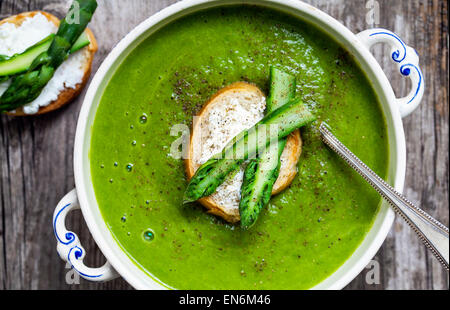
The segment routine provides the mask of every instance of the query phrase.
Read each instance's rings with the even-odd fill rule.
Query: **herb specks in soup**
[[[381,200],[377,193],[321,142],[317,125],[326,120],[340,139],[378,174],[386,177],[388,158],[387,131],[381,108],[368,80],[349,54],[331,38],[316,28],[300,20],[271,10],[243,6],[203,11],[176,21],[155,33],[138,46],[122,63],[105,90],[95,119],[90,153],[92,177],[97,201],[105,221],[119,244],[136,263],[151,276],[170,287],[185,289],[295,289],[310,288],[328,276],[346,261],[358,246],[371,226]],[[183,161],[170,156],[170,146],[177,137],[169,135],[174,124],[192,125],[193,117],[217,90],[235,81],[249,81],[268,93],[269,65],[274,65],[296,76],[298,82],[297,93],[319,119],[313,125],[302,129],[303,149],[298,166],[298,175],[285,191],[271,199],[255,226],[247,232],[210,215],[199,205],[181,206],[186,183]]]

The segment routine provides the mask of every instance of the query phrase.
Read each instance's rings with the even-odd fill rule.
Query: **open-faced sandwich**
[[[188,155],[185,162],[187,175],[190,182],[185,193],[185,202],[200,201],[211,213],[219,216],[232,223],[240,221],[242,227],[249,227],[254,224],[262,208],[266,206],[271,196],[280,192],[291,183],[297,172],[297,165],[301,152],[302,142],[298,128],[315,119],[299,100],[295,100],[296,77],[272,67],[271,72],[270,94],[267,100],[264,95],[256,86],[243,82],[234,83],[216,93],[204,106],[194,121]]]
[[[0,21],[0,111],[10,115],[19,116],[38,114],[43,114],[57,109],[71,101],[80,93],[90,76],[93,58],[97,48],[97,43],[92,31],[86,28],[96,8],[97,4],[95,0],[74,0],[79,3],[70,9],[68,16],[62,22],[56,17],[46,12],[38,11],[24,13],[10,17]],[[70,20],[73,17],[79,18],[79,22]],[[79,8],[79,12],[73,11]]]
[[[254,85],[244,82],[236,82],[222,89],[213,96],[198,114],[192,130],[188,157],[185,162],[187,175],[190,180],[197,169],[212,156],[221,151],[224,146],[242,130],[248,129],[264,117],[264,111],[266,107],[266,99],[262,91]],[[240,192],[244,174],[244,168],[240,167],[219,186],[214,194],[199,200],[209,211],[209,213],[217,215],[232,223],[240,221],[239,208]],[[302,141],[298,129],[288,136],[287,142],[280,159],[281,164],[278,177],[272,188],[271,194],[274,195],[280,192],[290,184],[297,172],[297,165],[301,152]]]

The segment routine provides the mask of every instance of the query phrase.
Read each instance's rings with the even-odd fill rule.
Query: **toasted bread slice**
[[[86,32],[89,38],[91,44],[78,51],[84,54],[84,74],[81,83],[77,84],[75,88],[65,88],[59,95],[57,99],[46,106],[39,109],[37,113],[31,115],[38,115],[47,113],[57,109],[68,103],[78,96],[88,81],[91,71],[93,59],[98,47],[97,42],[91,30],[86,27]],[[2,20],[0,21],[0,25],[7,23],[11,23],[20,26],[26,18],[31,18],[40,13],[57,26],[60,24],[60,20],[53,15],[43,11],[34,11],[19,14]],[[5,113],[12,116],[27,116],[30,114],[25,114],[22,108],[19,108],[12,112]]]
[[[230,100],[243,100],[256,107],[261,101],[265,102],[265,97],[261,90],[257,87],[251,84],[244,82],[236,82],[220,90],[206,103],[198,114],[194,122],[189,146],[187,159],[185,161],[186,172],[188,179],[191,179],[201,164],[202,151],[198,151],[205,143],[205,139],[211,138],[208,134],[208,127],[214,125],[209,122],[210,115],[219,109],[224,109]],[[279,176],[273,187],[272,196],[285,189],[293,180],[297,172],[297,165],[301,152],[302,146],[302,142],[299,129],[288,135],[287,143],[281,157],[281,166]],[[219,216],[232,223],[238,222],[240,218],[238,205],[234,204],[233,206],[227,205],[218,197],[217,193],[199,200],[200,203],[207,208],[209,213]],[[237,196],[240,197],[240,184],[235,188]],[[228,140],[234,136],[224,137]],[[221,191],[219,186],[218,191]]]

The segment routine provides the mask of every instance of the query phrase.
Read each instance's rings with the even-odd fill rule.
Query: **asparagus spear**
[[[48,49],[55,35],[51,34],[45,38],[27,49],[22,53],[13,55],[9,57],[8,56],[0,55],[0,77],[8,76],[12,76],[19,73],[26,71],[28,69],[20,70],[26,67],[26,62],[28,62],[30,66],[33,59],[37,56]]]
[[[296,80],[295,76],[294,76],[274,67],[270,67],[270,91],[269,96],[267,100],[266,107],[266,114],[268,114],[282,106],[287,103],[295,97],[296,87]]]
[[[192,202],[204,197],[212,194],[230,172],[237,168],[243,161],[263,151],[269,143],[276,144],[276,141],[287,136],[294,130],[307,124],[315,119],[315,118],[304,105],[302,101],[298,99],[294,99],[266,116],[254,126],[248,130],[243,131],[234,138],[234,143],[227,145],[221,153],[213,157],[200,167],[190,181],[184,194],[184,203]]]
[[[39,42],[28,48],[22,53],[15,54],[11,56],[0,55],[0,81],[6,76],[13,76],[27,71],[36,57],[40,55],[42,52],[47,51],[52,43],[55,34],[51,34]],[[70,50],[69,54],[71,54],[90,44],[89,38],[85,31],[74,44]]]
[[[270,199],[273,187],[278,177],[280,169],[280,158],[286,144],[287,138],[278,140],[278,144],[273,143],[267,148],[256,158],[251,160],[245,169],[243,183],[241,187],[241,198],[239,208],[241,220],[241,227],[248,228],[254,224],[261,210],[266,206]],[[275,109],[279,108],[293,99],[295,95],[296,81],[295,77],[278,69],[272,67],[270,73],[270,94],[267,101],[266,113],[270,113]]]
[[[61,22],[58,30],[48,50],[36,57],[27,72],[13,77],[11,84],[4,94],[0,97],[0,113],[13,110],[36,99],[53,76],[56,70],[68,56],[70,49],[83,32],[90,21],[97,7],[97,0],[74,0],[72,6],[67,15]],[[77,17],[76,22],[71,22],[72,16]],[[78,9],[77,13],[74,9]]]

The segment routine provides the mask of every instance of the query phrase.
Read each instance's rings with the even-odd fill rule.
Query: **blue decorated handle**
[[[87,267],[83,262],[85,255],[85,250],[81,245],[78,236],[74,233],[66,229],[65,224],[65,219],[69,212],[80,208],[77,197],[76,190],[74,189],[65,196],[59,203],[54,211],[53,220],[53,229],[57,242],[57,251],[59,255],[64,261],[69,262],[74,270],[83,278],[87,280],[97,282],[111,280],[119,276],[117,273],[107,261],[102,267],[96,268]]]
[[[411,113],[417,108],[421,101],[424,93],[424,82],[423,75],[419,66],[419,54],[412,48],[407,45],[394,33],[388,30],[379,28],[375,28],[360,32],[357,36],[360,41],[369,49],[374,45],[380,43],[385,43],[391,45],[391,57],[393,62],[396,63],[400,73],[405,77],[409,77],[412,83],[412,88],[408,95],[402,98],[397,99],[399,109],[402,117],[405,117]]]

